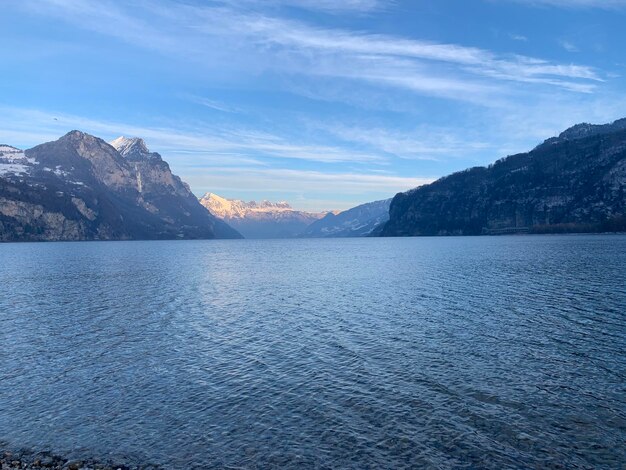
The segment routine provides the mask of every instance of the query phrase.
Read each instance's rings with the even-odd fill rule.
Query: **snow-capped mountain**
[[[159,153],[154,152],[150,152],[143,139],[139,138],[132,138],[120,137],[110,142],[110,143],[125,159],[133,169],[136,175],[138,190],[142,193],[161,193],[165,192],[183,197],[189,197],[192,193],[189,186],[178,177],[171,172],[168,164],[164,161]]]
[[[329,213],[321,219],[311,224],[300,236],[308,238],[353,237],[360,237],[369,236],[373,232],[375,228],[386,222],[389,218],[389,208],[391,199],[387,199],[363,204],[342,212],[336,213]]]
[[[244,218],[248,216],[258,216],[261,214],[273,214],[287,212],[296,212],[286,201],[276,202],[272,202],[265,200],[258,203],[255,201],[246,202],[241,200],[227,199],[213,193],[207,193],[200,201],[211,212],[215,215],[221,218]]]
[[[167,239],[184,238],[237,238],[242,236],[201,206],[187,185],[171,172],[169,166],[158,154],[150,153],[141,139],[117,139],[113,142],[119,149],[94,136],[78,131],[72,131],[56,141],[46,143],[24,151],[8,145],[0,145],[0,241],[55,240]]]
[[[162,159],[160,154],[155,152],[150,152],[144,140],[140,138],[129,138],[122,136],[110,142],[111,145],[122,155],[129,161],[135,161],[156,160],[161,161]]]
[[[310,224],[326,215],[326,213],[314,213],[295,210],[286,202],[254,201],[247,202],[239,200],[225,198],[213,193],[207,193],[200,199],[200,203],[205,207],[215,216],[223,220],[238,231],[246,238],[289,238],[298,236]]]

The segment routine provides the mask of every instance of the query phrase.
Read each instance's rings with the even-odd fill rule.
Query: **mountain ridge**
[[[380,230],[381,236],[461,235],[520,233],[584,232],[626,230],[626,118],[604,125],[580,124],[569,128],[556,137],[548,139],[529,152],[508,156],[486,167],[474,167],[444,177],[432,183],[394,196],[390,206],[390,219]]]
[[[556,143],[568,140],[575,140],[596,135],[601,135],[623,130],[626,130],[626,118],[622,118],[607,124],[591,124],[586,122],[573,125],[559,134],[558,136],[550,138],[539,145]]]
[[[312,223],[306,229],[300,236],[303,238],[337,238],[370,236],[376,228],[387,221],[389,216],[389,206],[392,199],[375,201],[358,205],[352,208],[336,213],[330,212],[321,219]]]
[[[223,220],[243,234],[247,238],[294,238],[311,223],[325,215],[325,213],[318,213],[295,210],[285,201],[273,202],[265,200],[259,202],[225,198],[210,192],[200,198],[200,203],[213,215]]]

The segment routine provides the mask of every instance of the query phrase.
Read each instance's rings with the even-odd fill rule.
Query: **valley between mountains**
[[[529,152],[506,157],[486,167],[471,168],[384,200],[366,203],[345,211],[309,212],[294,209],[286,202],[231,200],[210,192],[198,199],[187,184],[175,175],[159,153],[151,152],[142,139],[120,137],[108,143],[97,137],[75,130],[57,140],[24,150],[5,144],[0,146],[0,241],[63,241],[96,240],[254,238],[316,238],[333,237],[470,235],[532,233],[626,231],[626,118],[604,125],[579,124],[544,142]]]

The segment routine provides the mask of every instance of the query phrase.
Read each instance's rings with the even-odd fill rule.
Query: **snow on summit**
[[[131,138],[121,136],[108,143],[112,146],[123,156],[130,160],[135,161],[151,160],[152,159],[161,160],[161,155],[155,152],[150,152],[145,142],[142,138],[135,137]]]
[[[214,215],[223,219],[240,218],[245,218],[255,214],[265,214],[269,216],[273,213],[290,212],[296,212],[286,201],[274,202],[264,200],[260,202],[252,201],[246,202],[241,200],[231,199],[227,199],[213,193],[206,193],[200,200],[201,204],[205,206]]]
[[[290,238],[295,237],[302,233],[308,225],[324,216],[326,213],[313,213],[295,210],[286,202],[273,202],[265,200],[260,202],[252,201],[247,202],[234,199],[228,199],[212,193],[208,193],[200,199],[200,203],[215,216],[225,221],[247,238]]]

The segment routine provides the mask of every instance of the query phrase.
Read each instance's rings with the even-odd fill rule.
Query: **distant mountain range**
[[[315,213],[295,210],[286,202],[248,202],[224,198],[210,192],[198,200],[158,153],[150,152],[142,139],[121,137],[109,142],[79,131],[72,131],[59,139],[24,151],[9,145],[0,145],[0,241],[165,239],[260,238],[397,236],[626,231],[626,118],[606,125],[579,124],[546,141],[529,152],[506,157],[487,167],[477,167],[453,174],[389,199],[363,204],[342,212]]]
[[[246,238],[314,238],[337,237],[360,237],[370,235],[375,228],[388,220],[388,210],[391,199],[363,204],[345,211],[336,211],[316,213],[295,210],[286,202],[254,201],[246,202],[239,200],[224,198],[213,193],[208,193],[200,199],[200,203],[209,210],[212,214],[221,219],[240,232]]]
[[[301,233],[313,222],[323,217],[326,213],[314,213],[294,210],[287,202],[253,201],[247,202],[239,200],[224,198],[213,193],[207,193],[200,199],[200,203],[214,215],[227,223],[238,231],[246,238],[292,238],[297,236]]]
[[[305,229],[299,236],[307,238],[346,237],[361,237],[371,235],[374,230],[389,219],[389,207],[391,200],[390,199],[363,204],[342,212],[336,213],[329,213],[321,219],[314,222]]]
[[[187,185],[171,172],[169,166],[158,153],[150,153],[142,139],[119,138],[109,144],[101,139],[79,131],[72,131],[56,141],[43,144],[25,151],[6,145],[0,146],[0,241],[55,240],[91,240],[209,238],[241,238],[240,234],[202,207]]]
[[[442,178],[435,182],[395,196],[390,204],[390,220],[377,231],[383,236],[456,235],[575,232],[626,231],[626,118],[607,125],[579,124],[548,140],[531,151],[502,159],[487,167],[476,167]]]

